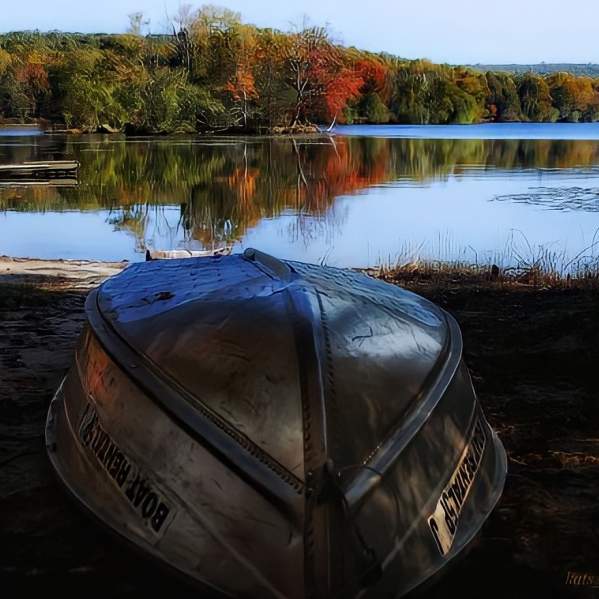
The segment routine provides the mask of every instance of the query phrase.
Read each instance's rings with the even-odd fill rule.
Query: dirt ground
[[[400,282],[439,303],[456,317],[462,328],[466,358],[486,414],[504,442],[509,458],[509,471],[504,495],[471,553],[422,596],[429,598],[454,597],[468,598],[599,597],[599,589],[565,584],[569,572],[599,576],[599,292],[589,289],[545,289],[450,278],[446,281],[404,280]],[[34,592],[57,592],[62,597],[137,597],[146,596],[197,597],[197,593],[171,578],[103,530],[68,499],[50,471],[43,442],[43,427],[49,400],[69,365],[76,339],[84,321],[83,306],[87,289],[124,266],[120,264],[20,261],[0,257],[0,581],[1,597],[22,597]]]

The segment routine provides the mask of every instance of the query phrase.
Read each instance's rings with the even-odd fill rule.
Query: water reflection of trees
[[[309,237],[315,226],[333,224],[339,217],[331,207],[336,197],[357,192],[371,186],[402,180],[409,184],[439,180],[474,169],[491,170],[589,168],[599,164],[599,143],[591,141],[499,140],[445,140],[324,137],[299,139],[227,138],[176,138],[124,140],[96,137],[65,137],[47,136],[27,141],[27,146],[15,141],[0,147],[0,162],[73,157],[81,161],[80,183],[76,188],[30,187],[0,187],[0,209],[35,211],[76,209],[81,210],[108,209],[113,226],[132,232],[140,249],[147,238],[148,212],[165,205],[180,205],[179,224],[186,238],[206,245],[237,240],[263,219],[275,217],[287,211],[298,215],[298,231],[304,226]]]

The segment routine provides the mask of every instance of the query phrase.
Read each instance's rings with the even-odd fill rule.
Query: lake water
[[[0,135],[0,164],[34,160],[75,158],[81,162],[79,180],[56,185],[0,183],[0,254],[34,257],[143,260],[145,249],[208,248],[229,243],[237,252],[252,246],[280,257],[357,267],[398,260],[431,259],[508,263],[551,255],[559,268],[568,268],[570,261],[592,261],[599,252],[599,124],[496,124],[468,126],[338,126],[333,136],[286,138],[199,137],[121,138],[106,136],[21,135]]]

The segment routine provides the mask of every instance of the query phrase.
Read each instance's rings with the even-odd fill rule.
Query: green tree
[[[552,106],[552,99],[549,88],[545,79],[538,75],[531,73],[527,73],[518,79],[518,93],[523,114],[526,119],[536,122],[555,122],[559,116],[559,111]]]
[[[387,107],[380,98],[379,94],[374,91],[363,96],[359,103],[359,113],[362,114],[368,123],[381,124],[389,122],[391,114]]]
[[[509,74],[500,72],[487,72],[486,77],[489,90],[489,94],[487,98],[487,105],[490,117],[494,120],[501,121],[517,121],[522,119],[522,112],[517,89],[513,79]]]

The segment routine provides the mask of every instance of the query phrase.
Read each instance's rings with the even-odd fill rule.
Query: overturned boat
[[[103,522],[147,552],[219,595],[236,597],[399,597],[428,579],[469,546],[500,497],[507,469],[503,446],[485,420],[463,361],[460,330],[452,317],[423,298],[402,289],[350,271],[280,260],[250,249],[243,254],[133,264],[89,295],[86,306],[89,324],[80,341],[73,366],[52,401],[47,420],[46,441],[51,462],[68,489]]]

